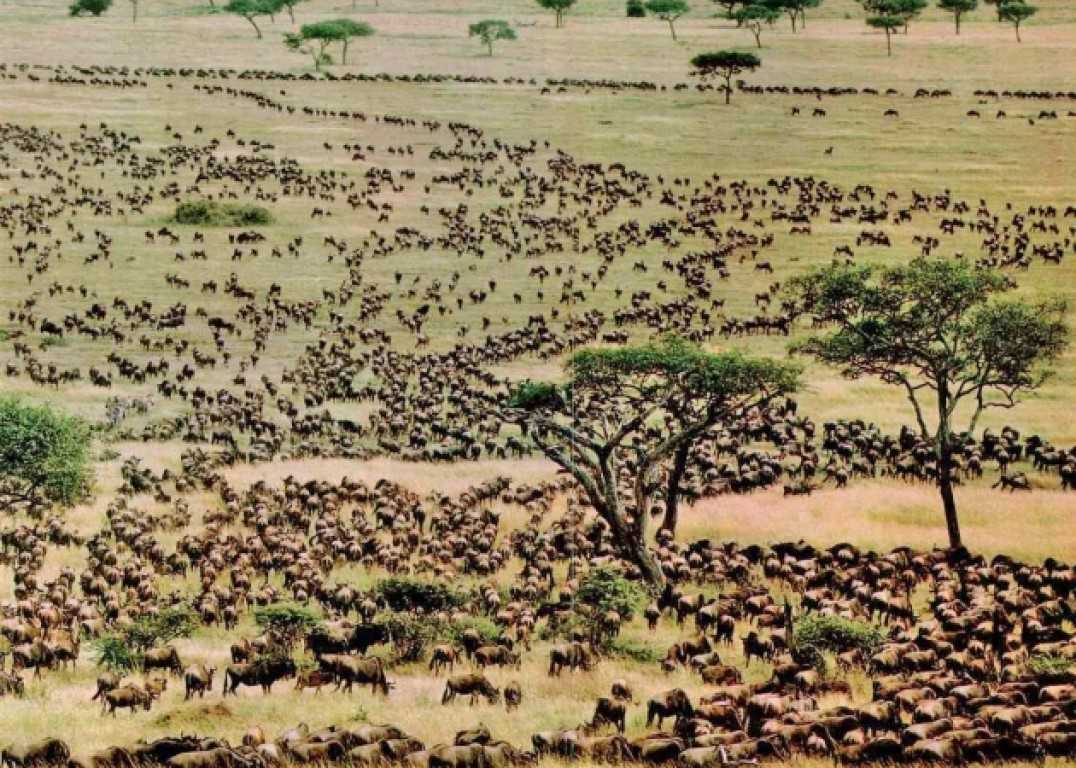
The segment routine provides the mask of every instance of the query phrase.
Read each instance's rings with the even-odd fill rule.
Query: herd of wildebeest
[[[528,440],[494,415],[511,386],[504,365],[557,360],[569,350],[672,332],[696,342],[792,332],[817,322],[781,292],[781,276],[804,250],[846,261],[896,248],[972,259],[1013,273],[1055,269],[1076,250],[1076,208],[963,199],[944,189],[905,194],[864,184],[848,188],[808,175],[753,182],[710,175],[670,177],[581,160],[541,139],[513,144],[472,125],[297,104],[273,73],[0,67],[5,79],[46,86],[189,89],[207,110],[246,110],[327,129],[320,146],[293,153],[261,138],[177,117],[149,134],[101,121],[55,130],[7,119],[0,126],[0,236],[5,235],[3,381],[55,390],[88,386],[111,394],[100,428],[107,441],[177,442],[175,466],[160,469],[129,455],[100,529],[78,531],[58,512],[39,506],[0,527],[0,557],[16,586],[0,625],[7,642],[0,693],[22,695],[27,678],[84,661],[91,641],[170,607],[189,604],[204,626],[235,629],[252,609],[286,600],[317,607],[327,619],[292,658],[270,652],[266,636],[237,638],[224,669],[165,645],[145,652],[141,677],[101,672],[93,698],[106,713],[150,710],[168,685],[183,685],[185,698],[272,691],[274,683],[394,696],[398,651],[381,599],[333,575],[339,565],[474,584],[464,606],[428,618],[455,625],[481,618],[497,625],[496,638],[471,629],[424,651],[428,674],[445,675],[442,704],[484,701],[514,711],[529,694],[518,672],[525,658],[548,653],[549,675],[581,675],[611,661],[599,636],[576,629],[578,580],[598,565],[633,574],[571,480],[519,484],[497,477],[460,494],[420,494],[394,482],[287,480],[234,488],[226,469],[241,462],[385,454],[419,463],[514,458],[533,452]],[[638,616],[588,616],[610,637],[630,622],[675,622],[681,637],[650,665],[646,691],[619,680],[595,702],[593,717],[512,746],[481,727],[459,733],[453,744],[425,745],[400,724],[248,730],[237,742],[183,735],[72,756],[63,736],[1,753],[6,766],[261,768],[290,763],[400,764],[413,768],[501,768],[545,758],[707,765],[828,755],[844,763],[1023,760],[1076,755],[1076,673],[1037,659],[1076,660],[1076,570],[1059,561],[1031,564],[951,550],[870,552],[844,542],[823,550],[802,542],[748,546],[659,535],[654,547],[668,584]],[[792,399],[741,414],[697,443],[682,485],[687,500],[783,485],[786,495],[885,475],[915,483],[936,483],[935,452],[908,428],[892,434],[860,418],[816,424]],[[1053,482],[1076,491],[1076,449],[1008,427],[964,436],[953,479],[962,482],[994,473],[999,488],[1017,492]],[[792,604],[797,615],[832,615],[878,623],[886,639],[872,654],[841,653],[826,674],[790,654]],[[175,204],[196,198],[263,205],[289,225],[224,229],[162,222]],[[83,565],[46,576],[46,553],[62,546],[86,551]],[[694,670],[707,692],[695,697],[662,679],[676,669]],[[732,648],[773,671],[763,682],[746,682]],[[870,675],[871,700],[854,702],[847,679],[853,669]],[[194,575],[199,586],[191,595],[166,590],[162,578]],[[983,93],[982,100],[1072,98],[1072,94]],[[634,83],[566,82],[544,86],[651,90]],[[522,508],[528,523],[507,531],[500,522],[506,508]],[[849,95],[846,89],[800,89],[810,99]],[[306,271],[326,275],[316,290],[290,276]],[[645,715],[645,732],[626,734],[630,714]],[[209,509],[192,510],[193,493],[213,495]]]

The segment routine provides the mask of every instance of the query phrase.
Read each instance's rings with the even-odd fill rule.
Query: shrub
[[[176,205],[174,220],[177,224],[234,227],[267,225],[273,222],[270,212],[264,207],[248,204],[219,203],[214,201],[199,200],[183,202]]]
[[[445,584],[406,577],[391,577],[379,581],[375,588],[376,593],[382,598],[387,606],[394,611],[408,611],[420,609],[426,612],[433,612],[452,609],[461,606],[465,597]]]
[[[402,662],[414,662],[420,660],[428,647],[446,637],[448,628],[444,622],[434,618],[405,613],[399,613],[386,616],[381,621],[386,625],[393,642],[396,660]]]
[[[1031,657],[1028,666],[1033,673],[1039,676],[1054,678],[1058,678],[1067,677],[1076,664],[1070,660],[1059,656],[1039,654]]]
[[[112,0],[75,0],[69,7],[69,14],[76,17],[87,13],[96,17],[101,15],[111,7]]]
[[[658,649],[645,643],[618,638],[608,645],[607,652],[612,656],[627,659],[644,664],[654,664],[660,662],[664,654]]]
[[[486,641],[493,643],[502,637],[501,629],[492,621],[483,617],[469,618],[451,622],[445,630],[445,639],[456,645],[462,644],[462,636],[465,631],[473,629]]]
[[[130,648],[139,653],[155,646],[165,644],[175,639],[188,637],[192,635],[199,625],[198,619],[192,610],[182,605],[161,610],[157,615],[142,617],[123,632],[123,640]]]
[[[533,410],[541,408],[556,408],[562,404],[563,400],[555,385],[548,382],[539,382],[528,380],[521,383],[514,389],[509,398],[509,407],[527,410]]]
[[[868,623],[841,618],[810,613],[803,616],[795,622],[793,634],[793,653],[799,663],[809,665],[821,670],[825,670],[825,652],[840,653],[856,649],[862,651],[865,657],[869,657],[884,641],[884,634],[877,626]]]
[[[628,0],[626,7],[626,15],[630,18],[642,18],[646,16],[646,9],[643,0]]]
[[[637,583],[629,580],[613,567],[602,566],[591,570],[583,577],[576,592],[575,599],[578,604],[589,606],[596,618],[609,611],[616,611],[624,621],[629,621],[642,606],[646,598],[646,592]]]
[[[308,607],[291,603],[274,603],[269,605],[255,608],[254,617],[256,624],[269,635],[272,642],[285,652],[289,652],[308,632],[322,626],[322,618]]]
[[[131,647],[123,636],[118,634],[102,635],[94,641],[94,656],[97,665],[108,669],[119,674],[128,673],[141,668],[142,654]]]

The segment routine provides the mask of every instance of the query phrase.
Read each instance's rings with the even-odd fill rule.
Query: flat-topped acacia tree
[[[517,424],[542,453],[576,479],[598,516],[608,525],[612,538],[622,557],[636,566],[645,580],[658,587],[665,579],[647,544],[647,527],[660,469],[671,463],[666,476],[665,511],[662,528],[675,532],[680,484],[691,448],[710,430],[797,389],[799,368],[787,362],[746,356],[737,352],[711,353],[674,337],[647,345],[605,349],[586,349],[573,354],[566,363],[568,381],[561,386],[548,382],[525,382],[516,387],[505,404],[494,407],[497,415],[504,422]],[[624,487],[623,478],[630,478],[630,490]]]
[[[695,69],[692,74],[703,79],[714,77],[721,77],[725,82],[725,103],[729,105],[732,91],[732,78],[742,72],[756,70],[761,64],[761,60],[752,53],[731,50],[718,51],[698,54],[690,62]]]
[[[1066,306],[1062,299],[1037,303],[999,297],[1016,286],[1000,271],[978,268],[962,260],[918,258],[908,264],[885,268],[841,264],[818,268],[791,280],[788,288],[796,308],[836,327],[831,332],[815,334],[793,345],[792,350],[838,368],[849,379],[873,377],[903,390],[911,404],[920,438],[934,449],[938,482],[951,548],[963,546],[953,489],[954,452],[959,444],[954,432],[958,416],[966,413],[965,433],[972,434],[985,410],[1016,407],[1021,396],[1040,387],[1050,373],[1048,365],[1059,357],[1067,345]]]
[[[262,32],[256,21],[257,17],[266,16],[272,18],[283,9],[282,0],[230,0],[224,10],[247,20],[255,30],[258,40],[263,37]]]
[[[507,21],[496,19],[488,19],[469,25],[469,37],[478,37],[487,48],[488,56],[493,56],[493,48],[494,42],[502,40],[509,41],[517,39],[516,32]]]
[[[1012,23],[1014,26],[1017,42],[1021,42],[1020,31],[1020,27],[1022,23],[1036,14],[1038,9],[1034,6],[1020,0],[1008,0],[1001,2],[998,6],[998,15],[999,21],[1006,21]]]
[[[735,12],[734,17],[740,25],[750,31],[755,38],[757,47],[761,49],[761,35],[764,25],[772,25],[780,16],[778,11],[765,5],[753,4],[740,8]]]
[[[555,15],[555,28],[563,28],[564,14],[575,4],[576,0],[537,0],[538,5],[547,10],[553,11]]]
[[[690,7],[686,0],[647,0],[645,8],[654,17],[664,21],[668,24],[673,41],[677,41],[675,22],[689,11]]]
[[[961,23],[963,16],[975,10],[978,5],[978,0],[938,0],[938,7],[953,14],[956,34],[960,34]]]
[[[891,37],[893,33],[903,27],[905,23],[903,17],[893,15],[870,16],[866,21],[869,27],[882,30],[885,34],[887,45],[887,55],[892,56]]]

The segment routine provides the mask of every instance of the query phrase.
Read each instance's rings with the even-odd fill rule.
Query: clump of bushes
[[[645,590],[636,583],[624,577],[617,569],[605,565],[591,570],[583,577],[575,594],[576,602],[590,607],[598,617],[609,611],[616,611],[625,622],[630,621],[643,606],[646,596]]]
[[[391,577],[379,581],[375,587],[375,591],[388,608],[396,612],[418,610],[428,613],[454,609],[462,605],[465,597],[445,584],[407,577]]]
[[[274,221],[267,208],[250,204],[222,203],[214,201],[197,200],[178,203],[175,210],[174,221],[179,224],[192,225],[238,227],[269,225]]]
[[[121,631],[101,636],[94,642],[95,658],[97,665],[119,673],[125,673],[141,668],[144,653],[154,646],[166,644],[174,639],[191,636],[198,626],[198,620],[193,611],[183,605],[164,609],[155,615],[142,617]]]
[[[1076,663],[1063,657],[1052,655],[1039,654],[1031,657],[1028,664],[1029,669],[1037,676],[1051,678],[1067,678],[1076,668]]]
[[[69,7],[69,14],[74,17],[80,16],[84,14],[89,14],[96,17],[101,15],[111,7],[112,0],[75,0]]]
[[[255,608],[254,613],[255,622],[268,636],[274,646],[284,653],[289,653],[308,632],[322,626],[321,616],[305,606],[289,603],[274,603],[269,605]]]
[[[642,18],[646,16],[646,9],[643,0],[628,0],[626,7],[626,15],[630,18]]]
[[[811,613],[803,616],[794,623],[793,638],[793,655],[798,663],[812,666],[824,672],[826,665],[824,654],[828,652],[836,654],[859,649],[865,658],[869,658],[884,641],[884,633],[876,625],[834,616],[825,616]]]
[[[553,383],[527,380],[519,384],[513,391],[509,399],[509,407],[527,410],[534,410],[542,408],[556,408],[563,404],[563,399]]]

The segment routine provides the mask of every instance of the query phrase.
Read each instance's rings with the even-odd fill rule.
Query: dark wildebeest
[[[374,693],[379,691],[388,696],[390,685],[386,677],[382,660],[376,657],[364,658],[341,654],[329,654],[320,657],[321,668],[332,673],[337,682],[337,688],[343,685],[345,692],[350,692],[354,684],[370,684]]]
[[[260,686],[267,695],[271,690],[272,685],[280,679],[292,677],[296,674],[296,667],[293,660],[283,657],[272,657],[259,659],[249,663],[228,666],[225,671],[224,680],[223,695],[235,695],[239,685]]]
[[[212,689],[213,678],[216,671],[216,667],[207,667],[203,664],[196,664],[188,667],[184,672],[185,690],[185,700],[189,700],[193,694],[197,693],[200,697],[204,697],[205,692]]]
[[[442,704],[448,704],[458,695],[470,695],[472,706],[476,703],[479,696],[484,696],[491,705],[499,700],[500,693],[484,675],[475,673],[451,677],[447,680],[445,689],[442,698]]]
[[[692,716],[694,710],[689,697],[683,689],[676,688],[665,692],[649,699],[647,706],[647,726],[649,727],[656,718],[660,730],[666,717],[679,718]]]

